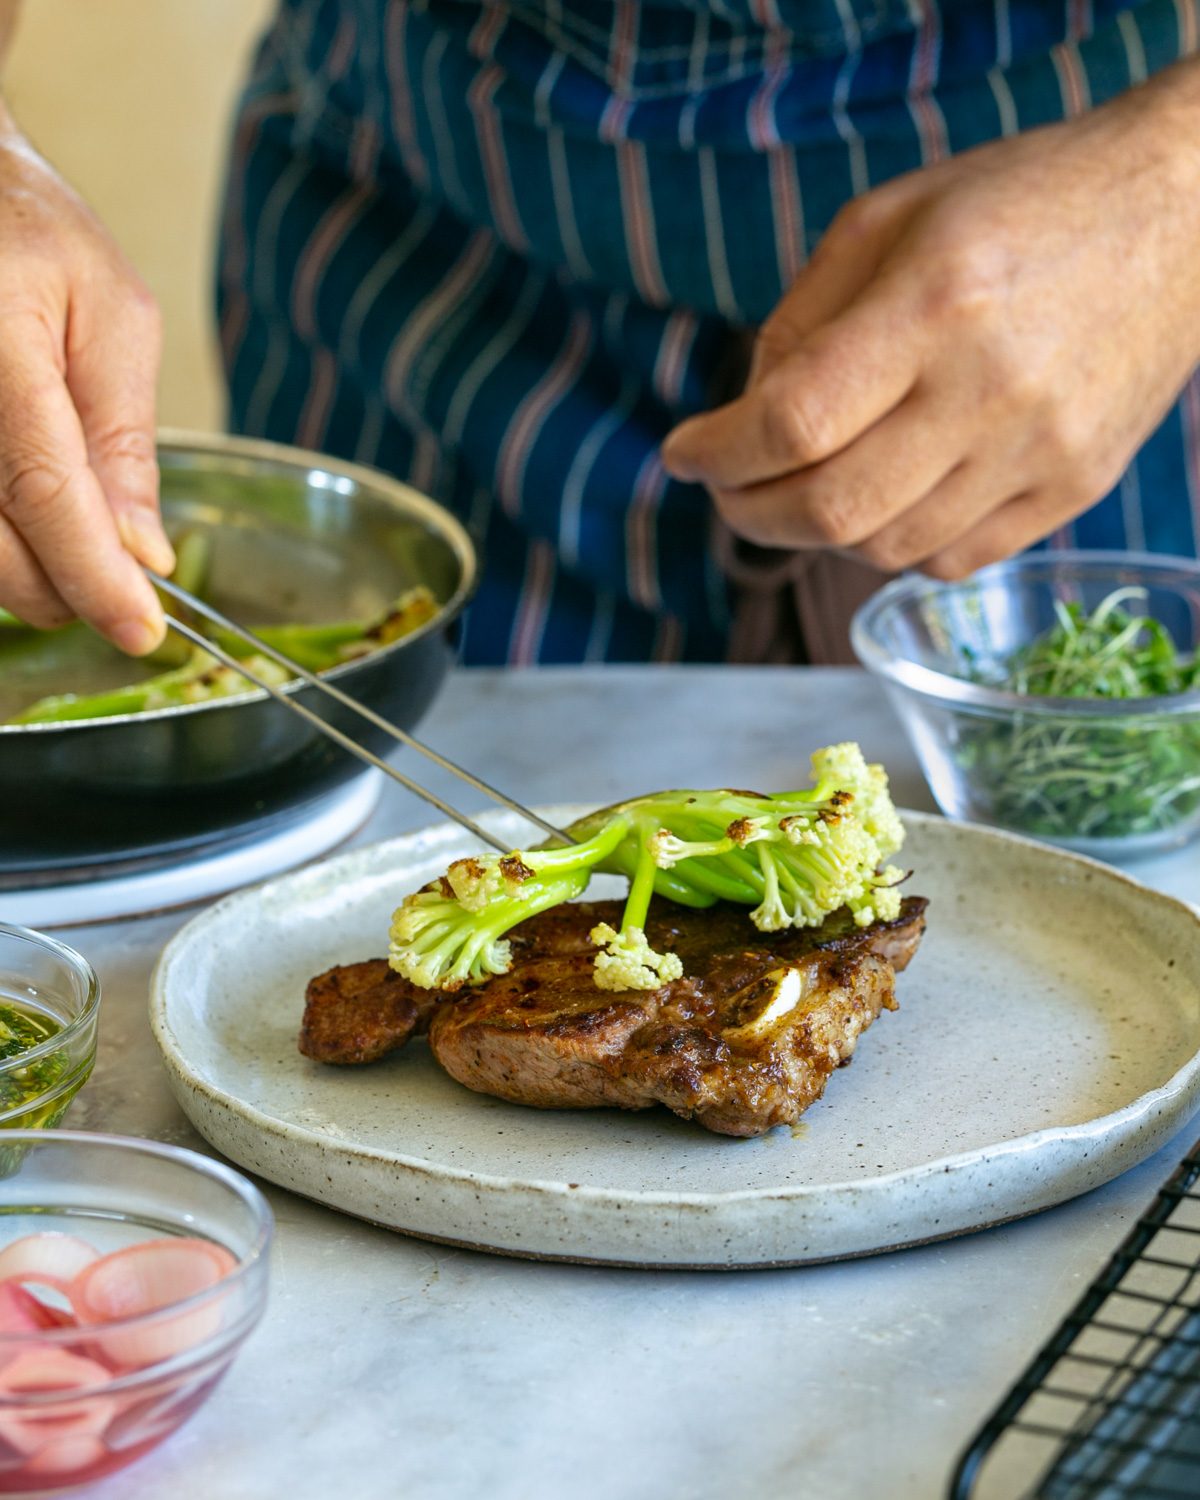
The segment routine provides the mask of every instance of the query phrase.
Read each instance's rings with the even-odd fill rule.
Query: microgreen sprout
[[[992,817],[1005,824],[1048,837],[1126,838],[1162,830],[1200,811],[1200,716],[1158,716],[1151,701],[1145,714],[1107,718],[1017,712],[1006,720],[976,718],[965,724],[955,753]],[[1130,586],[1111,591],[1090,613],[1077,603],[1055,603],[1055,624],[987,673],[972,662],[970,674],[975,681],[1025,696],[1126,701],[1176,694],[1200,686],[1200,653],[1181,652],[1167,627],[1152,617],[1132,614],[1125,606],[1146,600],[1146,589]]]

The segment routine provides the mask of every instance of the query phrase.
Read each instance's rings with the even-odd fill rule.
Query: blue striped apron
[[[1197,48],[1199,0],[660,0],[285,0],[260,48],[239,110],[221,234],[218,295],[232,428],[376,464],[443,500],[469,523],[486,556],[483,586],[465,624],[464,655],[469,663],[836,658],[846,595],[800,559],[755,556],[720,531],[703,490],[667,477],[657,447],[676,421],[732,395],[743,375],[749,342],[846,199],[892,176],[1001,135],[1081,113]],[[1195,555],[1200,534],[1200,384],[1193,381],[1111,494],[1053,541]],[[757,643],[736,625],[749,592],[775,600]]]

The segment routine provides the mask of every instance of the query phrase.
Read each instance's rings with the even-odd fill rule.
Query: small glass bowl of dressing
[[[93,968],[80,954],[55,939],[29,929],[0,923],[0,1128],[50,1128],[60,1123],[71,1101],[90,1075],[96,1055],[100,985]]]

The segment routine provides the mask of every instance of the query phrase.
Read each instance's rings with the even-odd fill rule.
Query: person
[[[546,0],[282,0],[240,104],[221,232],[218,298],[233,429],[372,462],[442,499],[467,519],[486,552],[485,580],[464,629],[467,661],[835,660],[844,654],[846,610],[886,572],[915,566],[950,579],[1045,540],[1195,554],[1200,533],[1200,75],[1197,0]],[[157,515],[152,410],[160,331],[152,301],[103,228],[4,115],[0,120],[0,603],[38,626],[79,614],[131,653],[152,648],[163,626],[139,565],[168,569],[171,552]]]

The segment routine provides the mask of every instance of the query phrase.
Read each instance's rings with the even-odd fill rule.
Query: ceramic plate
[[[942,1238],[1043,1209],[1101,1184],[1150,1155],[1200,1104],[1200,916],[1102,865],[1013,836],[910,812],[904,860],[915,872],[908,888],[931,898],[928,933],[912,966],[898,981],[900,1011],[882,1016],[800,1125],[748,1141],[717,1137],[662,1110],[541,1112],[469,1092],[440,1071],[423,1043],[365,1069],[340,1069],[308,1063],[295,1049],[306,980],[329,966],[384,953],[390,913],[401,897],[473,847],[468,835],[447,824],[356,851],[226,899],[191,921],[166,948],[153,979],[152,1020],[179,1102],[201,1133],[229,1158],[267,1179],[338,1209],[416,1235],[514,1254],[636,1265],[703,1267],[779,1265],[845,1257]],[[483,820],[517,846],[529,830],[512,813]],[[546,814],[561,825],[582,810],[558,807]],[[595,881],[591,894],[614,893],[619,884]]]

